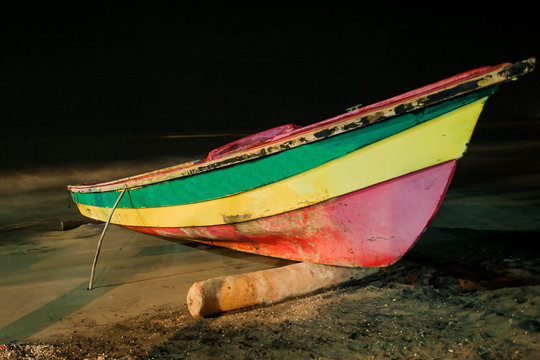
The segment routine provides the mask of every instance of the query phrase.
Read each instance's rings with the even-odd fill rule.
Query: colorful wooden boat
[[[95,220],[107,221],[130,229],[171,239],[187,239],[247,252],[293,260],[352,267],[389,265],[403,256],[419,237],[435,214],[447,190],[458,159],[463,156],[478,118],[488,97],[497,91],[499,85],[532,71],[536,60],[532,58],[525,61],[475,69],[378,103],[353,110],[333,118],[307,126],[285,125],[246,137],[211,151],[205,159],[104,183],[68,186],[74,201],[82,214]]]

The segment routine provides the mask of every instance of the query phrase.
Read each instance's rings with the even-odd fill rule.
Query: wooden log
[[[374,267],[366,268],[351,268],[330,266],[310,263],[298,263],[287,266],[244,274],[220,277],[194,283],[189,290],[187,296],[187,303],[190,314],[197,318],[237,309],[240,309],[256,305],[265,305],[275,303],[290,298],[311,294],[321,290],[341,285],[359,280],[377,272],[378,268]]]
[[[69,230],[74,229],[82,225],[88,224],[92,223],[93,224],[103,223],[102,222],[88,218],[81,218],[79,219],[70,219],[60,220],[59,229],[61,231],[65,231]]]

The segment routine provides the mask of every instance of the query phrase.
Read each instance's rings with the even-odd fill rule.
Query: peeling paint
[[[189,176],[251,160],[295,147],[309,142],[318,141],[350,130],[346,128],[349,124],[357,123],[360,118],[367,119],[367,123],[361,119],[362,126],[367,126],[376,122],[383,121],[393,116],[436,104],[480,89],[497,85],[514,79],[530,72],[534,69],[535,59],[531,58],[514,64],[505,63],[496,66],[477,69],[455,76],[421,89],[421,93],[412,92],[390,99],[394,102],[383,102],[352,111],[328,120],[324,120],[318,128],[315,124],[291,131],[291,136],[250,149],[243,151],[241,155],[233,154],[211,161],[189,163],[150,173],[99,184],[87,185],[68,186],[69,190],[75,192],[98,192],[115,190],[127,187],[139,186],[185,176]],[[284,149],[280,146],[286,142]]]

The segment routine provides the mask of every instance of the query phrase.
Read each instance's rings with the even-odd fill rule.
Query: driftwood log
[[[266,305],[279,302],[291,298],[311,294],[321,290],[341,285],[359,280],[377,272],[379,268],[353,268],[339,267],[307,263],[298,263],[292,265],[244,274],[220,277],[194,283],[188,291],[187,300],[188,309],[191,315],[198,318],[257,305]]]

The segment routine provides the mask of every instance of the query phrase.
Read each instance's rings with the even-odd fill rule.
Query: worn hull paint
[[[249,221],[217,226],[181,228],[127,227],[134,230],[172,239],[192,240],[242,251],[287,259],[348,267],[365,266],[385,266],[394,262],[404,255],[418,238],[436,212],[444,196],[456,165],[454,160],[425,169],[311,206],[270,217]]]
[[[116,208],[111,223],[134,226],[179,227],[218,225],[270,216],[311,205],[443,162],[460,158],[465,151],[476,122],[485,100],[483,99],[363,148],[298,175],[245,192],[226,197],[208,201],[175,206],[142,208]],[[107,208],[78,204],[79,210],[83,215],[106,222],[111,210]],[[123,197],[129,199],[130,191]]]

